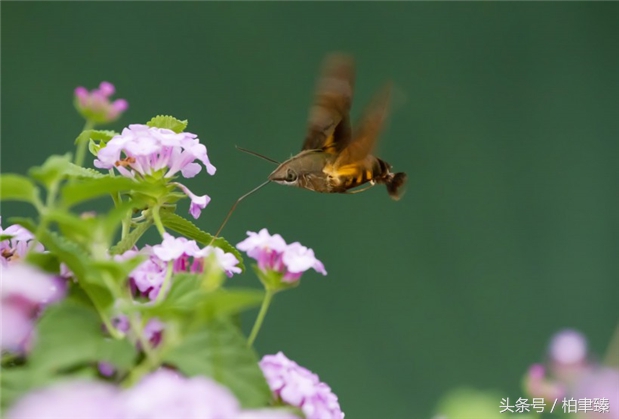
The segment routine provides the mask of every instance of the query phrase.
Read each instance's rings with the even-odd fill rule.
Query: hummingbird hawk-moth
[[[281,163],[251,151],[238,147],[242,151],[258,156],[279,165],[269,176],[265,182],[239,198],[233,205],[214,237],[218,237],[239,202],[262,187],[271,182],[287,185],[324,193],[357,193],[368,189],[377,184],[385,184],[390,197],[397,200],[402,196],[401,190],[407,180],[404,172],[393,173],[389,164],[372,154],[387,113],[391,90],[390,84],[378,93],[354,129],[351,125],[350,114],[355,76],[353,59],[349,56],[341,53],[333,53],[326,57],[316,90],[314,102],[310,110],[307,133],[300,153]],[[370,186],[360,189],[350,190],[369,182]]]
[[[354,63],[350,56],[338,52],[326,56],[316,90],[314,101],[310,110],[307,133],[300,153],[279,165],[269,176],[269,180],[283,185],[294,186],[322,193],[353,193],[363,191],[376,184],[385,184],[390,197],[397,200],[401,197],[401,188],[406,180],[406,173],[393,173],[389,164],[372,154],[382,126],[387,115],[391,89],[389,84],[378,93],[354,129],[351,125],[350,115],[355,77]],[[349,190],[369,182],[370,187],[353,191]]]

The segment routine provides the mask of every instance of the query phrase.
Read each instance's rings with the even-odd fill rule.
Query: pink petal
[[[185,186],[179,183],[175,182],[173,184],[179,187],[191,200],[189,212],[195,219],[199,218],[202,209],[203,209],[207,206],[211,199],[208,195],[198,196],[194,194]]]
[[[115,89],[114,85],[108,82],[104,81],[100,83],[99,88],[99,92],[104,96],[108,97],[114,94],[115,93]]]

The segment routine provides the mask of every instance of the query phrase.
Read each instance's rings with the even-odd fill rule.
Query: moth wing
[[[363,161],[365,161],[367,156],[371,154],[376,144],[381,130],[388,115],[390,100],[393,86],[389,83],[378,92],[367,108],[359,122],[355,127],[350,143],[344,148],[335,161],[334,166],[337,168]]]
[[[349,115],[353,94],[355,74],[353,60],[351,56],[341,53],[332,53],[325,58],[317,85],[314,100],[309,113],[307,133],[301,150],[322,150],[336,155],[351,142],[351,124]]]

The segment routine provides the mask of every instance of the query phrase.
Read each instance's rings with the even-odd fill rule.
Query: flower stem
[[[140,330],[137,335],[136,338],[145,354],[145,357],[141,363],[132,368],[127,377],[123,382],[126,387],[130,387],[137,383],[144,375],[157,368],[159,364],[157,358],[150,347],[150,342],[142,336],[143,330]],[[140,324],[137,322],[129,316],[132,329]]]
[[[152,212],[153,218],[158,231],[163,239],[165,233],[165,229],[161,220],[159,210],[160,212],[160,208],[157,204],[152,208]]]
[[[250,335],[248,339],[248,346],[251,347],[255,340],[263,322],[272,299],[275,292],[267,287],[265,297],[263,301],[258,315],[251,331]]]
[[[86,155],[86,151],[88,145],[86,141],[80,141],[77,145],[77,149],[74,161],[74,164],[78,166],[82,166]],[[81,132],[94,129],[94,124],[91,120],[87,120]]]
[[[159,292],[155,300],[155,305],[159,304],[165,297],[167,295],[168,289],[170,285],[170,280],[172,275],[173,269],[173,262],[169,260],[168,264],[165,278],[159,290]]]

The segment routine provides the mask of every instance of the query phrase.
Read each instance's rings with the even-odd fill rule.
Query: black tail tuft
[[[403,190],[400,190],[404,185],[406,181],[407,177],[406,173],[400,172],[392,175],[392,176],[386,183],[387,190],[390,197],[395,200],[399,200],[403,194]]]

